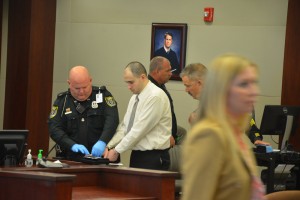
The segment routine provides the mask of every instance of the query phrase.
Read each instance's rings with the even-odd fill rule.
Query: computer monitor
[[[26,145],[27,147],[27,140],[29,132],[28,130],[0,130],[0,166],[16,166],[22,163],[23,161]]]
[[[280,150],[287,150],[287,147],[290,136],[291,135],[295,133],[298,127],[299,118],[300,110],[300,106],[275,105],[266,105],[264,109],[263,115],[260,128],[260,131],[262,135],[280,135],[283,137]]]

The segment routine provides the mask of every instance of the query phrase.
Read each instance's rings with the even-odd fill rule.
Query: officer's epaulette
[[[69,91],[65,91],[60,93],[56,96],[58,97],[61,97],[66,95],[70,92]]]
[[[102,93],[106,91],[106,87],[104,86],[99,87],[93,86],[93,88],[92,86],[93,90],[99,91],[99,89],[101,93]]]

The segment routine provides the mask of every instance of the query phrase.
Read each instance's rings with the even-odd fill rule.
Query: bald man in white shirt
[[[165,92],[148,80],[146,69],[140,62],[131,62],[126,67],[124,71],[124,81],[127,83],[128,89],[132,91],[133,95],[130,99],[126,113],[123,120],[118,127],[115,135],[107,146],[108,152],[106,151],[105,156],[111,161],[115,161],[120,154],[128,150],[132,150],[130,158],[130,167],[161,170],[168,170],[170,160],[168,150],[170,147],[170,140],[172,124],[171,110],[169,100]],[[138,97],[138,102],[132,127],[128,130],[132,111],[137,97]]]

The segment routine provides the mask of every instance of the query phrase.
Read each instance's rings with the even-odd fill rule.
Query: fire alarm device
[[[212,22],[213,21],[214,9],[213,7],[208,7],[204,8],[204,21],[207,22]]]

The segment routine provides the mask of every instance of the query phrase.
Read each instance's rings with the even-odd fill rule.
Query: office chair
[[[183,127],[179,126],[177,128],[177,145],[176,145],[169,150],[170,158],[170,164],[169,171],[174,171],[180,173],[181,161],[181,145],[186,135],[187,131]],[[180,195],[181,191],[182,179],[181,181],[181,178],[175,180],[175,195]]]
[[[300,198],[300,191],[292,190],[287,190],[285,191],[281,191],[275,192],[265,195],[266,199],[269,200],[299,200]]]

